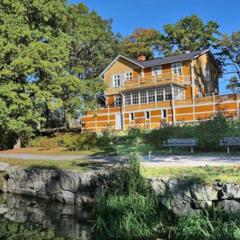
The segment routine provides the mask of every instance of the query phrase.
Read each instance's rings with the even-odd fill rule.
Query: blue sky
[[[113,20],[112,26],[115,33],[118,32],[125,36],[133,32],[138,27],[148,28],[152,27],[161,31],[163,25],[176,22],[183,17],[195,14],[202,18],[206,22],[210,20],[213,20],[219,23],[221,32],[228,33],[235,31],[240,30],[240,16],[239,12],[240,8],[240,0],[81,0],[83,1],[75,0],[69,0],[69,3],[77,3],[82,2],[88,6],[91,10],[95,10],[104,18]],[[224,87],[226,83],[223,79],[220,85],[222,92],[225,91]]]

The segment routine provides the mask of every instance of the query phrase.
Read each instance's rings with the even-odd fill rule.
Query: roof
[[[142,68],[147,68],[156,66],[166,64],[184,61],[189,60],[196,58],[205,53],[211,51],[208,49],[204,49],[206,50],[200,50],[178,55],[165,57],[160,58],[156,58],[152,60],[143,61],[139,61],[135,59],[130,58],[120,55],[117,56],[100,75],[101,76],[120,58],[122,58],[129,61]]]

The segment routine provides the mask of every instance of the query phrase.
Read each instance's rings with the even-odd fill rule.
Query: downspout
[[[195,76],[194,71],[193,60],[191,63],[191,79],[192,95],[192,100],[193,116],[193,120],[194,124],[196,120],[195,111],[195,90],[194,92],[195,88]]]

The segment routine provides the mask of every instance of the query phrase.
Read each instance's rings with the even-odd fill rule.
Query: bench
[[[230,146],[240,146],[240,137],[226,137],[221,140],[220,141],[220,145],[222,146],[226,146],[227,148],[227,153],[229,156],[230,152]]]
[[[164,141],[164,145],[165,147],[169,147],[170,149],[170,153],[172,153],[172,147],[190,147],[191,151],[191,153],[195,152],[193,150],[194,146],[196,146],[198,142],[198,140],[193,138],[179,138],[177,139],[169,139],[166,141]]]

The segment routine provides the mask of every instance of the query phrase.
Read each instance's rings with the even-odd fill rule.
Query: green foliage
[[[212,151],[221,150],[220,141],[223,137],[240,136],[239,121],[229,120],[221,114],[216,114],[213,118],[207,121],[203,121],[196,125],[189,125],[177,126],[169,125],[165,124],[165,125],[158,129],[153,130],[149,133],[144,136],[144,142],[151,145],[158,150],[163,148],[163,142],[170,138],[195,138],[199,140],[197,148],[202,151]]]
[[[117,134],[115,130],[111,128],[107,128],[103,130],[98,136],[98,146],[105,148],[112,148],[113,144],[115,144],[116,143],[118,139]]]
[[[179,20],[176,24],[168,24],[164,26],[166,41],[170,44],[172,53],[175,49],[177,53],[184,53],[187,51],[193,51],[203,49],[207,49],[210,47],[216,47],[217,43],[216,35],[220,34],[218,30],[219,26],[215,21],[210,21],[205,24],[203,22],[198,16],[192,15]]]
[[[223,34],[221,39],[219,41],[219,54],[218,52],[219,59],[222,63],[225,68],[225,73],[234,73],[235,76],[230,76],[228,88],[232,90],[234,93],[239,92],[240,88],[239,84],[240,78],[240,31],[236,31],[231,34],[232,35]]]
[[[136,58],[140,55],[142,54],[146,55],[147,59],[152,59],[155,51],[158,51],[163,48],[161,47],[164,43],[162,34],[157,30],[155,29],[145,29],[139,28],[141,29],[136,29],[131,35],[124,39],[123,43],[123,47],[126,55]],[[164,46],[167,48],[167,45]]]
[[[92,148],[97,145],[98,140],[97,139],[97,135],[93,133],[80,133],[82,134],[74,135],[70,134],[65,136],[62,140],[62,143],[61,143],[67,150],[71,151],[88,150]]]
[[[214,231],[212,224],[206,216],[195,214],[197,215],[188,216],[180,218],[180,220],[177,225],[175,231],[175,235],[176,239],[181,239],[190,240],[194,239],[195,240],[199,240],[206,239],[204,240],[212,239],[211,237]]]
[[[39,147],[44,149],[48,149],[60,147],[63,147],[70,151],[87,150],[92,149],[90,148],[96,147],[98,142],[97,135],[93,133],[82,133],[78,134],[60,134],[56,136],[52,137],[39,137],[34,139],[30,142],[29,146],[34,147]]]

